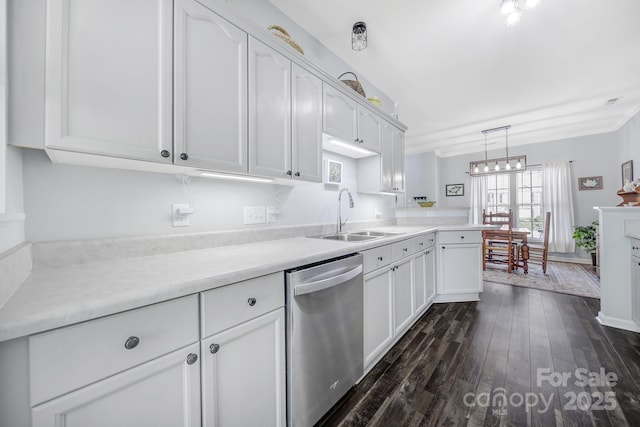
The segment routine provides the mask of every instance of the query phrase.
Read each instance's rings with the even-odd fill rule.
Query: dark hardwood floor
[[[595,319],[599,306],[599,300],[486,282],[481,302],[436,304],[421,318],[359,384],[350,391],[318,424],[324,426],[480,426],[640,426],[640,334],[601,326]]]

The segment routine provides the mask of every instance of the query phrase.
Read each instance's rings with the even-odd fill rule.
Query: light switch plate
[[[262,224],[266,223],[266,211],[264,206],[256,206],[252,207],[248,206],[244,208],[244,225],[257,224]]]

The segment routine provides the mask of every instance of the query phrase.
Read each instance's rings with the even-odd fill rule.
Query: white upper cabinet
[[[404,135],[403,131],[386,121],[381,120],[380,131],[381,138],[380,151],[380,156],[372,156],[358,159],[358,168],[357,172],[358,188],[359,192],[367,193],[390,192],[401,192],[405,191],[404,178]]]
[[[50,148],[159,162],[171,163],[172,131],[172,29],[173,3],[165,0],[86,0],[80,1],[52,0],[47,2],[47,52],[46,59],[45,146]]]
[[[253,174],[280,177],[284,178],[292,174],[291,169],[291,61],[271,48],[254,38],[250,38],[249,47],[249,172]]]
[[[351,143],[376,152],[380,152],[381,136],[380,134],[382,121],[381,117],[365,107],[360,105],[354,100],[329,85],[324,85],[324,109],[323,132],[331,136],[346,142]]]
[[[325,84],[324,88],[323,109],[324,107],[323,124],[323,132],[327,134],[347,142],[358,143],[357,128],[357,103],[329,85]]]
[[[404,154],[404,132],[399,129],[394,127],[393,132],[392,148],[393,152],[392,158],[393,164],[393,178],[390,190],[395,191],[405,191],[405,172],[404,167],[405,163]]]
[[[247,34],[218,15],[194,0],[176,0],[175,17],[175,163],[183,165],[233,172],[247,172]]]
[[[361,141],[363,147],[372,150],[379,153],[381,149],[381,128],[383,120],[380,116],[361,106],[358,106],[358,137]]]
[[[294,63],[292,67],[292,92],[291,96],[292,108],[292,153],[293,177],[307,181],[322,182],[322,82],[318,77]]]

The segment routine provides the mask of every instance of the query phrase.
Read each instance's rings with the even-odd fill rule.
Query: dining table
[[[518,242],[519,246],[520,246],[518,260],[514,266],[516,268],[522,267],[525,274],[528,274],[528,270],[529,248],[527,242],[528,235],[531,234],[531,230],[527,228],[515,228],[511,227],[512,240]],[[507,240],[509,236],[509,229],[508,225],[504,225],[498,228],[489,228],[484,230],[483,232],[487,240]]]

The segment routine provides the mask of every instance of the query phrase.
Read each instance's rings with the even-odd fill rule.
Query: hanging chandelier
[[[367,47],[367,30],[365,22],[359,21],[354,24],[352,28],[352,32],[351,36],[352,40],[352,49],[357,51],[361,51]]]
[[[484,148],[485,156],[484,160],[472,161],[469,166],[469,174],[472,176],[485,175],[494,173],[506,173],[522,171],[526,169],[526,155],[509,156],[509,144],[508,133],[511,125],[501,127],[483,130],[484,138]],[[490,159],[487,158],[487,134],[498,131],[505,131],[505,157]]]

